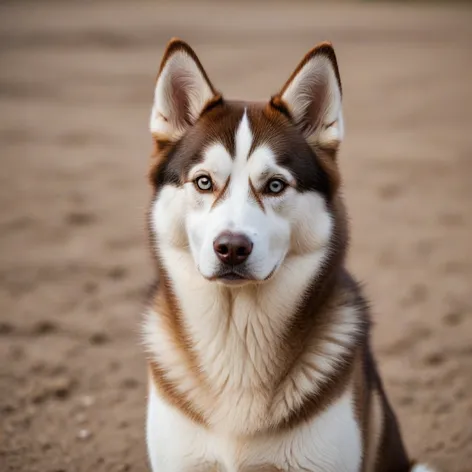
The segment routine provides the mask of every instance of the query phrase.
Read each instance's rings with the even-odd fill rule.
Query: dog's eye
[[[267,183],[265,191],[266,193],[275,195],[276,194],[280,194],[286,188],[287,184],[283,181],[280,179],[276,178],[272,179]]]
[[[203,191],[204,192],[208,192],[212,190],[213,188],[213,184],[211,178],[205,175],[202,175],[195,180],[195,184],[199,190]]]

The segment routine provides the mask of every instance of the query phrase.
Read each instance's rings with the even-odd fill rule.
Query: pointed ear
[[[150,121],[150,131],[156,138],[168,141],[174,141],[180,138],[187,129],[195,123],[208,102],[214,99],[217,95],[197,56],[187,43],[179,39],[173,39],[169,42],[163,57],[157,79]]]
[[[300,63],[282,89],[271,101],[274,106],[287,110],[294,121],[304,135],[310,145],[324,149],[332,152],[337,150],[343,138],[342,95],[341,83],[335,53],[331,44],[326,42],[320,44],[310,51]]]

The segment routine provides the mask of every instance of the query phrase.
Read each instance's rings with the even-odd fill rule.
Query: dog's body
[[[327,43],[315,48],[305,58],[278,95],[265,104],[226,101],[215,91],[194,52],[183,41],[171,41],[163,59],[157,82],[151,122],[155,145],[151,177],[155,192],[148,218],[159,279],[145,323],[145,341],[149,356],[150,377],[147,442],[153,472],[208,471],[243,472],[258,471],[395,472],[428,470],[411,464],[404,449],[397,423],[385,396],[369,348],[369,311],[358,287],[343,266],[348,242],[346,216],[340,195],[336,153],[343,136],[340,78],[333,50]]]

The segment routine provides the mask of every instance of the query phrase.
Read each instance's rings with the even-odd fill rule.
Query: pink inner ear
[[[190,107],[190,95],[192,92],[191,88],[192,88],[191,78],[187,77],[184,70],[178,70],[172,76],[170,82],[171,93],[173,108],[176,112],[175,117],[176,124],[181,125],[185,124],[187,125],[191,125]]]
[[[328,97],[329,89],[327,77],[317,77],[317,80],[313,80],[312,83],[306,84],[306,91],[300,92],[305,94],[305,98],[309,103],[300,119],[300,125],[303,133],[311,134],[321,125],[326,109],[326,104]]]

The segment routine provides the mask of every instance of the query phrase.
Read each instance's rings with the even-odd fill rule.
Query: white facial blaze
[[[241,121],[236,133],[235,148],[236,148],[235,163],[238,164],[243,165],[249,156],[249,154],[253,141],[253,135],[250,126],[249,120],[247,114],[247,110],[245,110]]]
[[[229,197],[226,205],[222,205],[226,211],[230,210],[229,218],[227,223],[228,228],[236,232],[244,232],[246,210],[251,211],[247,208],[249,197],[249,177],[247,166],[247,162],[253,139],[246,110],[245,111],[235,136],[235,152],[234,161],[229,190]]]

